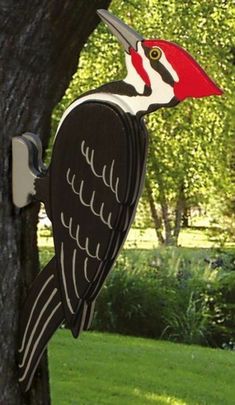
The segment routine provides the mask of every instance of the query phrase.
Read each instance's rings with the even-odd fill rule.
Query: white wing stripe
[[[103,223],[109,227],[109,229],[113,229],[111,225],[112,212],[111,214],[111,211],[108,215],[108,219],[106,221],[103,214],[104,202],[101,205],[100,211],[98,212],[95,210],[94,205],[95,191],[92,192],[92,195],[89,203],[86,202],[83,197],[83,192],[84,182],[85,181],[81,180],[79,191],[76,190],[74,185],[75,177],[75,173],[72,177],[72,180],[69,179],[70,169],[70,167],[67,171],[66,178],[68,183],[71,187],[74,193],[79,196],[80,201],[83,206],[88,207],[89,207],[92,213],[100,218]]]
[[[90,283],[91,282],[88,277],[87,270],[87,266],[88,258],[86,258],[84,262],[84,274],[86,281]]]
[[[35,352],[42,336],[50,321],[53,317],[56,312],[61,305],[61,302],[59,302],[50,315],[45,323],[37,340],[35,343],[29,359],[28,364],[22,377],[18,379],[20,380],[18,381],[23,381],[25,378],[27,374],[29,369]]]
[[[100,256],[99,255],[100,243],[98,243],[96,249],[96,257]]]
[[[74,287],[75,293],[78,299],[80,299],[80,297],[78,293],[76,282],[76,277],[75,273],[76,265],[76,255],[77,251],[75,248],[73,252],[72,267],[72,274]]]
[[[118,188],[119,182],[119,178],[117,178],[115,188],[115,192],[117,196],[118,193]]]
[[[64,261],[64,245],[62,241],[61,245],[60,260],[62,273],[62,277],[64,286],[65,293],[67,305],[71,313],[73,314],[76,312],[74,312],[72,307],[71,304],[68,293],[67,288],[66,280],[65,276]]]
[[[113,169],[115,161],[113,160],[111,165],[110,172],[110,182],[109,182],[111,190],[112,190],[112,192],[116,194],[116,192],[114,188],[113,187]]]
[[[99,177],[102,177],[103,180],[105,185],[108,187],[110,187],[109,183],[106,181],[106,176],[105,178],[106,174],[106,170],[107,166],[105,164],[102,171],[102,176]]]
[[[83,205],[87,207],[90,207],[91,205],[90,206],[91,202],[90,204],[85,202],[83,198],[83,189],[84,181],[82,180],[80,184],[80,188],[79,193],[80,200]]]
[[[79,237],[80,225],[77,225],[76,232],[76,237],[74,239],[76,240],[78,247],[82,250],[86,250],[86,246],[84,247],[80,244]]]
[[[29,326],[34,312],[36,306],[40,297],[50,281],[51,281],[53,277],[54,279],[54,275],[51,275],[48,279],[43,286],[43,287],[35,300],[35,301],[30,314],[27,325],[25,329],[22,341],[22,343],[21,348],[17,351],[21,352],[23,351],[25,343],[25,341]]]
[[[69,185],[71,185],[73,192],[77,195],[79,195],[79,193],[75,190],[74,185],[75,177],[75,173],[72,177],[72,180],[69,179],[70,169],[70,167],[67,171],[66,176],[67,181]]]
[[[118,197],[118,190],[119,178],[118,176],[115,184],[115,188],[113,185],[113,169],[115,164],[115,160],[112,161],[110,169],[109,178],[109,183],[106,179],[106,171],[107,165],[104,165],[103,169],[102,170],[102,174],[100,174],[95,170],[94,163],[94,149],[91,150],[91,155],[89,159],[89,149],[88,145],[86,148],[86,152],[84,149],[85,141],[84,139],[81,144],[81,152],[84,157],[85,157],[86,161],[91,168],[92,171],[95,176],[102,179],[105,185],[110,188],[113,193],[115,194],[116,199],[120,204],[120,201]]]
[[[49,304],[50,303],[57,292],[58,290],[56,289],[55,288],[47,301],[43,307],[39,315],[32,331],[25,350],[22,362],[19,366],[21,368],[24,366],[32,341],[36,331],[41,319]]]
[[[95,258],[100,261],[101,261],[101,258],[99,256],[100,243],[98,243],[96,249],[96,253],[95,255],[90,252],[89,249],[89,239],[90,238],[86,237],[85,242],[85,246],[82,246],[79,240],[79,236],[80,226],[78,223],[76,230],[76,235],[74,238],[72,231],[72,222],[73,220],[71,216],[69,220],[69,225],[66,224],[64,218],[64,214],[65,213],[61,212],[61,222],[62,224],[65,228],[69,229],[69,234],[72,239],[76,240],[77,244],[77,245],[81,250],[85,250],[88,256],[92,257],[90,258]]]

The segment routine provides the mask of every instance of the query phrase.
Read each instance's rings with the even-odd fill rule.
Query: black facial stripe
[[[99,88],[88,92],[88,94],[97,93],[97,91],[98,89],[98,92],[102,92],[114,94],[125,95],[129,97],[135,97],[140,94],[136,91],[135,87],[130,84],[127,83],[122,80],[120,81],[116,81],[105,84],[100,86]]]
[[[138,111],[137,116],[137,117],[141,118],[142,117],[146,114],[148,114],[157,110],[163,107],[165,108],[172,107],[176,106],[180,101],[175,97],[173,97],[168,104],[150,104],[147,110],[145,111]]]
[[[173,87],[174,85],[174,80],[171,74],[170,73],[160,61],[161,60],[154,60],[149,57],[149,55],[151,48],[145,47],[143,46],[144,51],[150,62],[152,68],[158,72],[161,76],[164,82],[165,82]]]
[[[150,63],[154,70],[155,70],[160,74],[162,78],[165,82],[173,87],[174,85],[174,80],[170,73],[169,72],[162,63],[158,60],[159,61],[150,60]]]
[[[135,97],[139,95],[144,96],[149,96],[152,92],[151,88],[146,85],[145,85],[143,93],[138,93],[134,86],[125,82],[125,81],[120,80],[122,81],[117,81],[105,84],[99,87],[98,89],[87,92],[86,95],[95,93],[100,92],[102,92],[114,94],[125,95],[129,97]]]

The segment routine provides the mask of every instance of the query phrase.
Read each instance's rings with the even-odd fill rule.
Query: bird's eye
[[[162,54],[161,50],[158,48],[156,47],[151,49],[149,54],[150,58],[150,59],[155,60],[159,60]]]

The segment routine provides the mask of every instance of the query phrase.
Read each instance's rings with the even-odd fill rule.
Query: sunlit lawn
[[[130,231],[124,247],[125,248],[131,248],[150,249],[158,247],[158,244],[155,231],[154,229],[150,228],[143,230],[132,228]],[[202,230],[198,230],[194,228],[188,228],[181,231],[179,239],[179,245],[183,247],[187,247],[192,248],[192,247],[203,248],[207,248],[216,247],[216,243],[208,238],[208,236],[206,232]],[[53,241],[51,237],[51,232],[48,230],[43,230],[39,232],[39,246],[44,246],[53,247]]]
[[[49,347],[51,376],[52,404],[59,405],[148,405],[154,404],[163,405],[235,405],[235,352],[229,352],[225,351],[153,340],[98,333],[83,333],[79,340],[74,340],[68,331],[60,330],[53,339]]]
[[[202,260],[206,257],[210,257],[214,249],[220,245],[209,239],[206,231],[193,228],[188,228],[181,231],[179,242],[179,247],[175,248],[171,248],[172,252],[174,250],[176,255],[186,257],[190,259],[195,259],[195,261]],[[145,230],[141,230],[132,228],[125,243],[124,248],[128,252],[137,251],[142,252],[148,256],[148,252],[151,256],[151,250],[157,249],[159,253],[164,252],[165,247],[159,247],[154,229],[149,228]],[[38,234],[38,243],[41,256],[41,260],[43,265],[48,262],[53,254],[54,250],[53,240],[51,236],[51,231],[43,229]],[[234,244],[226,247],[227,250],[235,249]]]
[[[184,256],[203,257],[207,256],[209,252],[213,245],[208,239],[205,232],[198,230],[187,229],[189,230],[183,230],[180,239],[181,248],[175,248],[177,252],[177,255],[181,254]],[[159,248],[156,237],[155,230],[150,228],[143,230],[136,229],[132,228],[129,233],[128,238],[123,248],[129,251],[138,249],[138,251],[144,250],[149,252],[153,249],[157,249],[164,250],[164,248]],[[38,242],[42,264],[44,265],[49,261],[53,254],[54,250],[53,240],[51,235],[51,231],[43,229],[38,232]]]
[[[74,340],[69,332],[65,330],[60,330],[53,339],[50,345],[50,359],[52,398],[52,404],[59,405],[148,405],[154,404],[165,405],[235,405],[235,352],[231,352],[159,341],[147,339],[97,333],[83,333],[79,340]],[[208,238],[205,232],[193,229],[182,231],[180,238],[180,248],[175,248],[176,254],[202,260],[215,246]],[[160,251],[156,241],[155,231],[149,228],[143,232],[132,228],[125,246],[128,254],[134,254],[137,250],[146,255],[151,254],[151,250],[156,248]],[[39,246],[43,265],[47,263],[53,253],[53,242],[49,231],[42,231],[39,236]]]
[[[133,229],[132,228],[129,234],[125,246],[126,248],[130,248],[134,245],[141,249],[149,249],[158,247],[155,229],[149,228],[145,230]],[[206,248],[210,248],[214,246],[214,242],[210,241],[207,236],[205,231],[197,230],[188,228],[190,229],[183,229],[180,234],[179,239],[179,243],[178,241],[179,246],[188,247]]]

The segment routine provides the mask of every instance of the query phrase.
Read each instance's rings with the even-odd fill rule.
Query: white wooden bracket
[[[13,137],[12,142],[12,186],[13,202],[18,208],[22,208],[32,202],[35,191],[34,183],[35,179],[44,175],[45,175],[47,169],[43,163],[42,158],[42,145],[39,136],[31,133],[26,133],[21,136]]]

